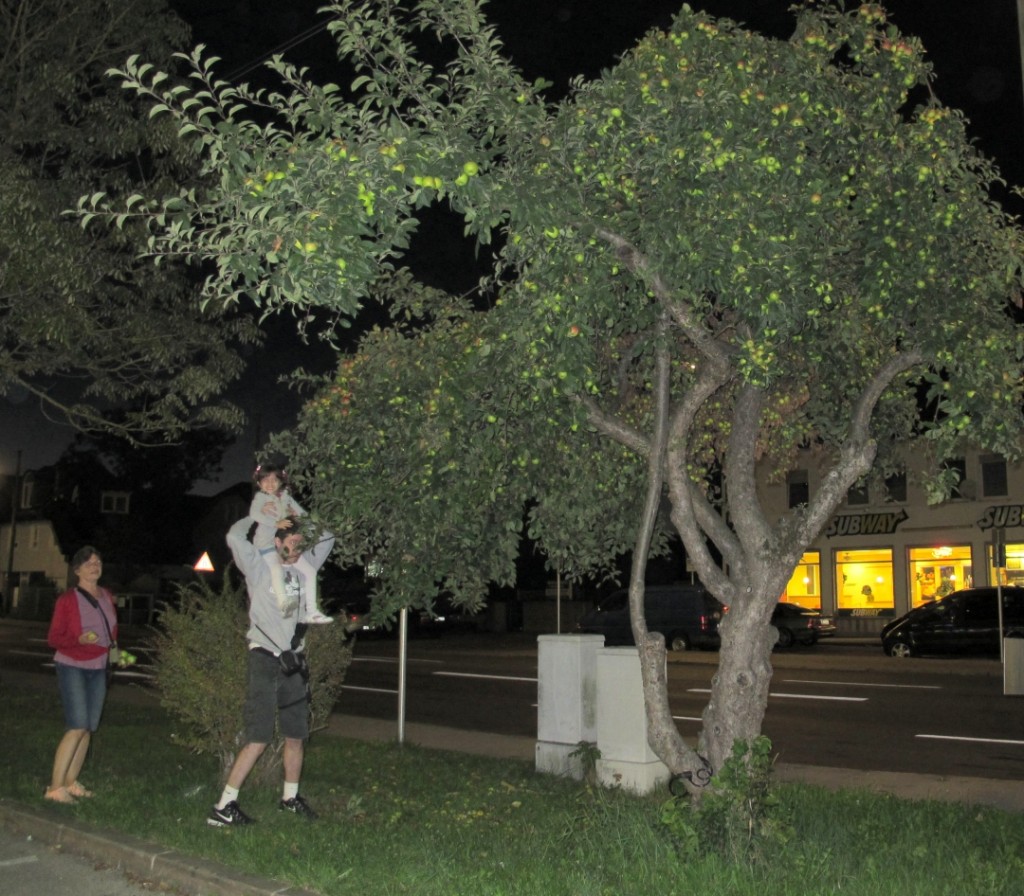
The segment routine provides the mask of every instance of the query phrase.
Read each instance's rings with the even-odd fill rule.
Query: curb
[[[62,819],[49,812],[14,805],[0,798],[0,827],[151,882],[171,885],[195,896],[318,896],[312,891],[254,875],[207,860],[166,849],[126,834]]]

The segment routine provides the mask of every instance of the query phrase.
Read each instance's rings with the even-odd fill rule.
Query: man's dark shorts
[[[308,701],[306,683],[301,674],[285,676],[281,670],[278,658],[261,650],[251,648],[248,652],[247,695],[244,710],[244,719],[247,742],[268,744],[273,740],[275,715],[277,714],[281,733],[285,738],[305,739],[309,736],[308,715]]]

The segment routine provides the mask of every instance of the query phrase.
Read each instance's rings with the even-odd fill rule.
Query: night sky
[[[891,0],[883,4],[900,30],[920,37],[936,71],[935,91],[945,104],[962,109],[970,121],[970,132],[983,152],[995,160],[1009,183],[1024,184],[1024,97],[1017,23],[1017,0],[972,0],[971,4],[946,0]],[[574,75],[596,76],[653,27],[666,27],[682,0],[494,0],[487,6],[510,56],[529,78],[545,77],[560,92]],[[261,62],[278,52],[297,65],[310,67],[318,80],[345,80],[317,10],[322,0],[291,0],[287,4],[262,0],[171,0],[170,5],[192,26],[194,43],[206,43],[209,53],[223,58],[217,72],[228,80],[261,82]],[[225,459],[224,474],[218,483],[201,483],[196,492],[209,493],[248,477],[254,447],[270,433],[292,424],[301,398],[274,381],[298,362],[315,371],[331,369],[331,354],[320,344],[303,345],[287,335],[291,328],[287,319],[274,326],[273,351],[259,356],[260,374],[246,376],[230,397],[246,404],[253,420]],[[69,440],[69,431],[48,424],[30,401],[14,396],[0,401],[0,473],[13,471],[16,452],[23,449],[22,469],[53,463]],[[786,37],[792,31],[791,0],[692,0],[690,5],[775,36]],[[464,262],[463,249],[453,244],[441,263],[455,269]]]

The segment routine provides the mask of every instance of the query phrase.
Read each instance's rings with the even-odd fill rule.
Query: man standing
[[[326,533],[307,551],[303,550],[303,535],[292,528],[278,528],[274,535],[275,550],[285,571],[286,599],[281,606],[274,590],[270,567],[247,537],[253,521],[247,516],[234,524],[226,536],[237,568],[245,575],[249,604],[247,691],[244,714],[246,744],[238,753],[219,801],[208,817],[208,824],[219,827],[250,824],[253,820],[243,812],[238,803],[239,791],[251,770],[272,739],[276,713],[284,742],[283,758],[284,784],[279,808],[313,821],[318,816],[298,792],[304,756],[304,746],[309,733],[307,678],[303,648],[304,624],[299,624],[297,611],[306,583],[293,567],[303,553],[314,569],[319,570],[333,547],[334,537]],[[293,661],[287,670],[281,654]]]

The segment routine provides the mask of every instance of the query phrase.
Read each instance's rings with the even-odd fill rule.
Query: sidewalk
[[[212,862],[169,850],[120,832],[99,829],[72,821],[42,806],[31,807],[0,799],[0,828],[24,836],[184,893],[205,896],[314,896],[304,889],[289,887],[279,881],[261,878]],[[832,790],[862,790],[887,793],[902,799],[958,802],[1024,813],[1024,782],[963,777],[901,774],[788,764],[776,765],[777,781],[802,782]],[[535,739],[462,730],[420,723],[406,723],[404,742],[422,747],[533,763]],[[326,736],[380,742],[397,740],[397,722],[335,713],[328,722]],[[122,687],[111,690],[110,700],[127,702],[152,699],[151,695],[137,688]],[[30,674],[4,671],[6,684]]]

